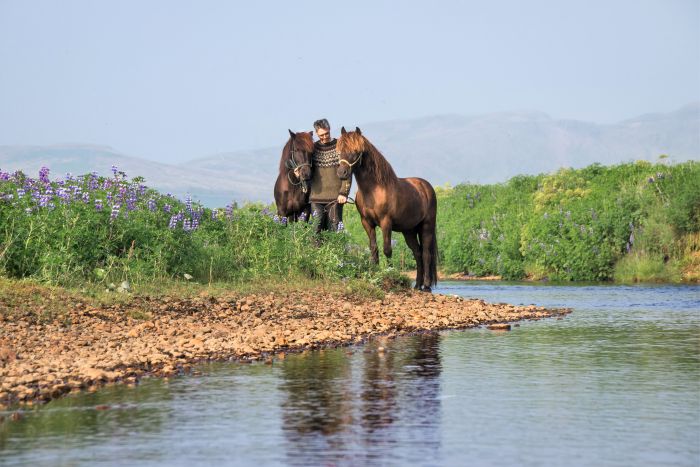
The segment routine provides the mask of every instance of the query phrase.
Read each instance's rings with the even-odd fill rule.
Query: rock
[[[492,324],[487,326],[487,329],[497,331],[510,331],[511,329],[511,325],[509,324]]]

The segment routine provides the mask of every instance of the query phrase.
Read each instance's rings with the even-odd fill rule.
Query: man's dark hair
[[[325,130],[330,130],[330,126],[328,120],[324,118],[322,119],[316,120],[313,125],[315,130],[317,130],[320,128],[327,129]]]

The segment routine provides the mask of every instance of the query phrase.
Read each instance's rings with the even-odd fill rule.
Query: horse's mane
[[[314,146],[313,139],[310,133],[304,132],[295,133],[295,144],[298,149],[311,154],[314,152]],[[292,141],[292,137],[290,136],[282,151],[282,153],[279,164],[279,172],[281,173],[287,170],[285,164],[290,157]]]
[[[374,145],[366,138],[363,135],[356,132],[347,132],[339,137],[337,145],[337,150],[341,153],[363,153],[363,159],[360,163],[368,173],[374,177],[378,183],[383,185],[396,180],[397,177],[392,167],[386,159]]]

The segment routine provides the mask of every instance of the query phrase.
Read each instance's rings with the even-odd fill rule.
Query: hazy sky
[[[350,2],[258,1],[68,1],[0,0],[0,145],[78,142],[111,146],[119,152],[161,161],[179,161],[231,150],[283,145],[288,130],[310,129],[315,118],[328,117],[336,131],[342,125],[452,113],[473,114],[515,110],[541,110],[555,117],[610,123],[649,112],[667,112],[700,98],[700,0],[512,1],[354,1]]]

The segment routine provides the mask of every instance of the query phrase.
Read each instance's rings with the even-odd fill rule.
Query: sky
[[[40,145],[79,143],[109,146],[121,153],[163,162],[180,162],[221,152],[284,145],[288,130],[311,130],[314,119],[328,117],[334,130],[364,123],[448,114],[470,115],[521,110],[541,111],[555,117],[610,124],[646,113],[671,111],[700,99],[700,0],[442,1],[262,1],[258,2],[184,1],[0,0],[0,145]]]

